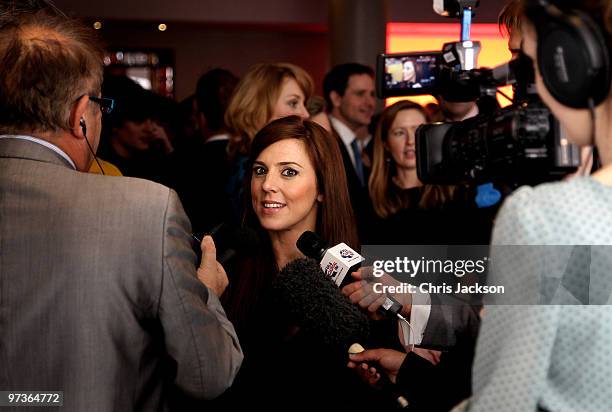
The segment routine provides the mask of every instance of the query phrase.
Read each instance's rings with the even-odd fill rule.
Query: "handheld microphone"
[[[232,260],[239,255],[250,255],[257,252],[259,242],[259,238],[254,230],[244,227],[239,228],[225,223],[221,223],[214,227],[208,232],[201,235],[192,234],[192,238],[198,243],[193,248],[197,255],[199,260],[201,257],[200,245],[203,237],[209,235],[213,238],[217,251],[217,260],[220,264],[224,265]]]
[[[375,365],[380,367],[378,367],[380,378],[376,384],[378,388],[390,398],[394,400],[397,407],[402,409],[409,407],[409,403],[407,399],[397,390],[397,385],[391,382],[387,375],[383,372],[383,368],[378,365]],[[364,347],[360,343],[355,343],[351,345],[348,351],[349,355],[352,354],[357,354],[365,351]]]
[[[320,266],[326,276],[332,280],[340,289],[351,282],[350,274],[358,269],[365,258],[345,244],[341,243],[330,248],[322,241],[318,235],[310,231],[305,231],[299,238],[296,243],[297,247],[304,255],[320,262]],[[396,317],[406,322],[406,319],[399,313],[402,309],[402,305],[393,298],[385,294],[385,300],[379,310],[384,314],[389,316]]]
[[[330,248],[321,240],[319,236],[310,231],[305,231],[298,239],[296,243],[297,248],[306,256],[316,260],[320,262],[321,268],[327,277],[328,277],[340,288],[351,282],[350,273],[358,270],[361,264],[365,259],[345,243],[341,243]]]

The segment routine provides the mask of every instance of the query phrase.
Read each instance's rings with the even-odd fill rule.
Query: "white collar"
[[[207,139],[205,143],[208,143],[218,141],[222,141],[229,140],[229,134],[225,133],[223,134],[217,134],[212,136],[208,139]]]
[[[330,114],[329,117],[333,127],[336,131],[347,148],[351,148],[350,147],[352,143],[356,138],[356,134],[345,124],[340,120],[336,118]]]
[[[57,146],[45,140],[31,136],[21,135],[0,135],[0,139],[5,138],[9,138],[30,141],[44,146],[60,155],[63,158],[71,165],[73,169],[77,170],[76,166],[73,160],[61,149]]]

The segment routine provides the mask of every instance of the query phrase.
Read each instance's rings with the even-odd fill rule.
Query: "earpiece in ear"
[[[82,117],[80,120],[80,126],[84,135],[86,136],[87,132],[87,129],[85,121]]]

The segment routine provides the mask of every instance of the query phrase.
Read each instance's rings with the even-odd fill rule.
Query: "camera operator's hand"
[[[350,299],[352,303],[358,304],[361,308],[366,309],[369,313],[371,318],[378,320],[383,316],[377,312],[385,300],[385,294],[374,292],[374,283],[379,283],[385,286],[397,286],[401,283],[386,273],[379,277],[373,276],[373,267],[364,267],[352,273],[353,278],[357,281],[347,285],[342,289],[342,293]],[[397,300],[402,306],[401,314],[405,317],[409,316],[411,311],[412,299],[411,294],[407,293],[388,294]]]
[[[202,256],[200,265],[197,271],[198,279],[218,296],[220,296],[225,290],[229,282],[225,271],[221,264],[216,259],[216,248],[213,240],[211,236],[205,236],[201,243]]]

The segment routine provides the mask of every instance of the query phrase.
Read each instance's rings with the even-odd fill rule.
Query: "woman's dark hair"
[[[316,231],[322,239],[333,245],[343,242],[358,250],[359,244],[353,212],[348,193],[348,186],[338,143],[330,136],[326,130],[314,122],[302,119],[298,116],[289,116],[271,122],[257,133],[252,143],[248,171],[252,170],[254,162],[264,150],[275,143],[285,139],[296,139],[303,142],[316,174],[318,191],[324,197],[317,214]],[[240,323],[255,303],[260,295],[267,289],[279,270],[272,252],[268,234],[261,226],[252,208],[250,187],[252,176],[252,172],[247,172],[245,179],[245,208],[244,223],[257,231],[262,242],[261,250],[255,259],[244,263],[238,269],[239,277],[228,289],[223,300],[231,320]]]

